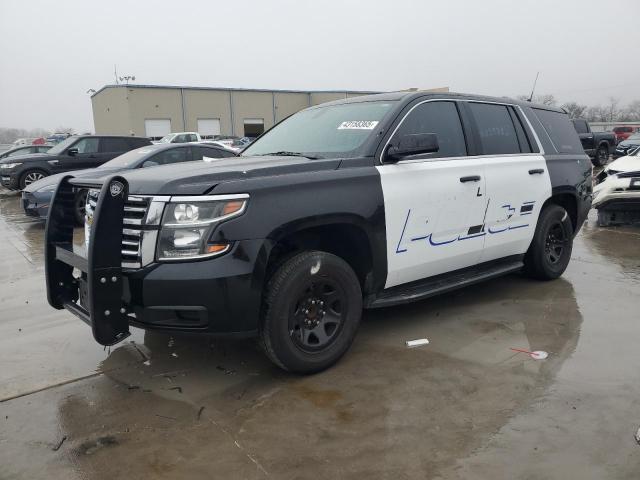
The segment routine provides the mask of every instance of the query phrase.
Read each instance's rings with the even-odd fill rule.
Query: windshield
[[[60,154],[74,142],[77,140],[77,137],[70,137],[59,143],[50,149],[49,149],[47,153],[54,155]]]
[[[101,169],[124,168],[132,168],[137,166],[138,162],[142,160],[152,153],[158,150],[157,148],[142,147],[125,153],[103,164],[97,168]]]
[[[171,134],[169,134],[161,138],[158,143],[170,143],[171,141],[177,134],[173,133]]]
[[[371,102],[351,103],[312,108],[299,112],[277,125],[251,144],[243,151],[242,156],[268,155],[284,152],[300,154],[302,156],[329,158],[346,157],[354,155],[354,151],[364,143],[366,139],[372,135],[376,127],[392,106],[394,102]]]

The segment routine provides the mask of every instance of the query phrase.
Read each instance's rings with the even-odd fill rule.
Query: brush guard
[[[50,205],[45,234],[45,265],[47,296],[49,304],[56,309],[66,309],[91,326],[95,340],[102,345],[109,346],[117,343],[129,336],[129,319],[123,299],[123,276],[121,260],[124,208],[128,193],[128,183],[121,176],[113,176],[103,183],[66,176],[60,182]],[[86,259],[73,251],[74,205],[76,189],[93,188],[101,190],[91,224],[91,237]],[[74,275],[74,268],[82,272],[79,278]]]

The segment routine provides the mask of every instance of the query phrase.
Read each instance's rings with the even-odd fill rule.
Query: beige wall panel
[[[309,95],[305,93],[275,93],[276,118],[276,122],[278,122],[292,114],[297,112],[309,106]]]
[[[220,133],[223,135],[231,135],[231,116],[229,91],[203,90],[192,90],[184,89],[185,112],[187,124],[185,131],[197,131],[197,119],[220,119]]]
[[[234,135],[243,137],[244,129],[243,119],[257,119],[262,118],[264,121],[264,127],[265,131],[273,126],[273,98],[271,92],[241,91],[232,91],[233,100],[234,120],[235,129]]]
[[[126,90],[121,88],[107,88],[91,98],[94,123],[94,131],[96,134],[109,135],[130,135],[131,126],[128,107],[126,99]]]
[[[136,136],[145,136],[145,130],[144,119],[170,119],[172,132],[185,131],[182,116],[182,103],[179,89],[147,88],[125,88],[127,94],[132,128]]]

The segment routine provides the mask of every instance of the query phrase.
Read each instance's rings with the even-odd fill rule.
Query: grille
[[[144,225],[145,218],[149,207],[149,197],[135,196],[129,195],[124,205],[122,238],[121,251],[121,266],[124,268],[140,268],[142,264],[141,252],[142,248],[143,234],[142,225]],[[93,214],[96,207],[99,195],[99,191],[93,189],[88,191],[86,208],[87,218],[93,219]],[[89,235],[90,226],[85,229],[85,235]],[[89,225],[88,221],[85,225]]]

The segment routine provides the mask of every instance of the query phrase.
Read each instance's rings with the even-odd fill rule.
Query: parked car
[[[2,185],[13,190],[20,190],[34,182],[49,175],[57,173],[96,167],[130,150],[152,144],[147,138],[120,136],[90,136],[73,136],[56,145],[43,154],[36,154],[0,160],[0,180]]]
[[[22,138],[15,140],[12,145],[14,147],[29,145],[31,145],[34,139],[36,138]]]
[[[621,141],[616,147],[613,153],[613,158],[616,159],[627,155],[631,152],[637,149],[640,145],[640,133],[634,133],[625,140]]]
[[[223,145],[228,148],[232,148],[234,142],[238,140],[239,140],[239,138],[235,136],[227,136],[217,135],[219,136],[214,136],[214,141],[215,141]]]
[[[625,140],[634,133],[640,132],[640,128],[636,126],[618,126],[613,128],[613,132],[616,138],[616,143],[618,143]]]
[[[5,158],[23,155],[33,154],[40,153],[45,153],[53,147],[50,145],[25,145],[13,148],[0,153],[0,160]]]
[[[631,154],[613,161],[598,177],[599,182],[594,189],[593,196],[593,205],[598,212],[598,225],[605,226],[616,224],[640,222],[640,147]]]
[[[349,349],[358,329],[362,308],[378,308],[417,300],[518,270],[544,281],[560,277],[570,261],[573,239],[590,210],[592,179],[590,162],[565,111],[553,107],[490,97],[422,92],[399,92],[340,100],[302,110],[274,126],[235,158],[123,172],[102,179],[64,178],[51,204],[46,236],[47,298],[55,309],[65,308],[91,325],[94,338],[103,345],[112,345],[129,336],[129,326],[192,333],[259,337],[268,357],[288,371],[311,373],[330,367]],[[88,188],[96,207],[86,219],[87,258],[71,251],[73,211],[65,200],[77,188]]]
[[[243,137],[241,138],[233,141],[231,144],[230,148],[236,151],[240,151],[245,148],[252,143],[255,139],[254,137]]]
[[[167,143],[182,143],[197,142],[201,142],[202,140],[201,136],[196,132],[179,132],[175,133],[171,133],[163,137],[158,141],[152,143],[166,144]]]
[[[50,144],[55,145],[65,140],[71,136],[71,134],[69,133],[54,133],[46,138],[46,142]]]
[[[44,178],[26,186],[22,193],[22,201],[24,210],[27,215],[43,220],[47,217],[50,203],[60,179],[67,175],[72,175],[77,178],[87,177],[102,178],[123,171],[198,160],[234,157],[235,153],[227,149],[208,145],[198,145],[172,144],[166,144],[145,146],[125,153],[109,161],[94,169],[89,169],[56,174]],[[86,189],[75,193],[74,200],[76,220],[79,224],[83,224],[86,194]]]
[[[586,120],[580,119],[574,119],[573,124],[579,136],[585,152],[591,158],[594,165],[599,166],[605,165],[615,146],[616,141],[614,133],[609,132],[592,132],[589,124]]]

